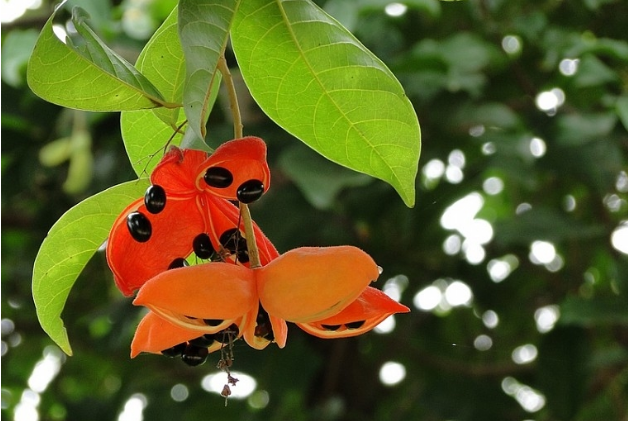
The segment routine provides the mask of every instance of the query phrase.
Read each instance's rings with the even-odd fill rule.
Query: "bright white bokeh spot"
[[[471,241],[468,239],[463,242],[462,247],[466,260],[471,264],[476,265],[482,262],[486,256],[486,252],[483,246],[479,243],[475,241]]]
[[[145,395],[137,393],[139,394],[133,394],[127,401],[124,406],[123,410],[118,417],[118,421],[143,421],[143,411],[147,404],[147,399]]]
[[[483,197],[478,192],[473,192],[455,202],[451,206],[447,207],[440,220],[441,226],[446,229],[453,230],[460,230],[474,219],[476,215],[481,209],[484,203]]]
[[[172,399],[177,402],[181,402],[186,400],[189,396],[189,392],[188,387],[182,384],[175,384],[171,389],[170,394]]]
[[[539,93],[536,98],[535,101],[537,108],[541,110],[549,113],[554,114],[557,108],[563,104],[565,100],[565,96],[564,92],[559,88],[554,88],[548,91],[544,91]]]
[[[528,203],[525,202],[518,205],[515,211],[516,215],[520,215],[532,209],[532,205]]]
[[[50,383],[60,371],[62,360],[62,355],[58,348],[49,347],[45,353],[45,354],[43,359],[37,362],[28,380],[28,385],[30,389],[37,393],[41,393],[44,392]],[[56,353],[51,349],[57,349]]]
[[[13,332],[15,328],[15,324],[14,323],[11,319],[5,318],[3,319],[2,319],[0,323],[1,329],[1,335],[4,336],[9,335]]]
[[[423,167],[423,174],[429,179],[435,180],[440,179],[444,175],[445,171],[445,165],[442,160],[436,159],[432,159],[426,163]]]
[[[239,380],[235,386],[230,386],[231,392],[229,398],[242,399],[246,398],[255,391],[257,384],[253,377],[245,373],[232,371],[231,376]],[[227,385],[227,374],[225,373],[208,374],[201,380],[201,386],[205,391],[213,393],[221,394],[226,383]]]
[[[611,235],[611,243],[613,247],[621,253],[628,254],[628,221],[623,221],[613,232]]]
[[[12,22],[17,19],[21,17],[28,9],[33,10],[38,9],[42,4],[42,0],[5,0],[0,3],[0,21],[3,23],[7,23]]]
[[[483,155],[491,155],[495,153],[496,151],[496,147],[494,143],[492,142],[487,142],[483,144],[481,148],[481,151]]]
[[[387,280],[382,287],[382,291],[392,299],[398,302],[400,301],[402,293],[409,284],[409,279],[404,275],[397,275]]]
[[[474,342],[474,346],[477,350],[484,351],[489,350],[492,346],[493,342],[491,338],[487,335],[482,334],[475,338]]]
[[[535,360],[538,355],[538,351],[536,347],[532,344],[525,344],[514,349],[511,356],[513,361],[517,364],[527,364]]]
[[[566,212],[572,212],[576,209],[577,203],[575,197],[572,195],[566,195],[563,200],[563,206]]]
[[[564,266],[564,261],[562,257],[558,254],[556,254],[553,260],[550,262],[544,265],[547,270],[551,272],[556,272],[563,268]]]
[[[445,291],[444,295],[446,300],[452,307],[466,305],[470,303],[473,297],[472,292],[469,286],[463,282],[456,280],[449,284]]]
[[[528,412],[536,412],[540,410],[545,406],[546,400],[544,395],[528,386],[520,383],[515,379],[511,377],[507,377],[502,380],[501,386],[504,392],[508,395],[513,396],[522,407],[522,408]]]
[[[38,421],[39,419],[38,406],[41,401],[41,398],[39,394],[29,389],[25,389],[22,393],[20,401],[16,406],[14,410],[14,421]]]
[[[520,52],[522,47],[522,43],[520,37],[513,35],[508,35],[503,38],[501,43],[503,50],[507,53],[512,55]]]
[[[384,385],[391,386],[395,385],[399,383],[404,379],[406,375],[406,371],[405,366],[397,362],[390,361],[383,364],[379,372],[379,376],[380,380]]]
[[[451,255],[456,255],[461,249],[462,241],[461,237],[457,234],[453,234],[448,236],[443,243],[443,250],[446,254]]]
[[[442,292],[437,286],[431,285],[426,287],[421,290],[414,296],[413,301],[414,306],[418,309],[424,311],[430,311],[437,307],[441,301],[442,297]]]
[[[457,184],[461,182],[464,178],[464,175],[460,167],[455,166],[451,165],[446,166],[445,175],[445,179],[452,184]]]
[[[390,16],[393,17],[397,17],[401,16],[405,14],[407,10],[407,6],[404,4],[395,2],[389,4],[385,6],[385,13]]]
[[[456,149],[451,151],[448,157],[448,161],[449,165],[454,166],[460,168],[464,168],[466,161],[464,153],[460,150]]]
[[[466,238],[477,244],[486,244],[490,242],[493,236],[493,230],[492,225],[488,221],[481,219],[473,219],[473,220],[459,228],[460,233]]]
[[[485,126],[483,125],[479,125],[475,126],[472,126],[469,130],[469,135],[473,137],[478,137],[482,136],[485,132]]]
[[[603,201],[604,204],[610,211],[615,213],[620,211],[626,204],[626,201],[616,194],[608,194],[604,196]]]
[[[615,187],[618,192],[628,192],[628,173],[625,171],[620,171],[617,177]]]
[[[508,277],[518,266],[519,262],[518,258],[514,254],[510,254],[500,258],[493,259],[487,263],[487,270],[493,282],[498,283],[502,281]]]
[[[538,308],[535,312],[534,317],[536,324],[537,330],[541,333],[545,333],[551,331],[554,327],[560,316],[559,307],[556,305],[549,305]]]
[[[374,330],[376,333],[385,334],[390,333],[395,330],[396,324],[396,323],[394,315],[390,315],[392,316],[389,316],[381,322],[376,326],[375,326]]]
[[[562,60],[561,60],[559,64],[559,69],[560,73],[566,76],[571,76],[575,75],[578,69],[579,61],[579,59],[570,59],[566,58]]]
[[[532,243],[530,247],[530,252],[529,257],[531,262],[535,264],[548,264],[554,260],[556,256],[556,250],[554,246],[551,242],[537,240]]]
[[[492,195],[496,195],[502,192],[504,187],[504,184],[501,178],[492,176],[484,180],[483,185],[483,189],[487,194]]]
[[[544,140],[540,138],[537,137],[533,137],[530,141],[529,146],[530,152],[534,157],[539,158],[545,155],[546,151],[546,144]]]
[[[66,31],[65,27],[59,24],[53,24],[52,27],[53,32],[58,39],[63,43],[66,44],[68,35]]]
[[[486,310],[482,315],[482,320],[484,324],[487,328],[492,329],[496,327],[499,323],[499,318],[496,312],[492,310]]]

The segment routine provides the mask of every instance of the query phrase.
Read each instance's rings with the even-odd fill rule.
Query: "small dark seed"
[[[176,357],[181,356],[186,347],[187,343],[181,343],[172,347],[161,351],[162,354],[168,357],[172,358]]]
[[[182,258],[177,258],[173,260],[168,267],[168,269],[172,269],[184,267],[189,266],[189,264],[186,259]]]
[[[363,320],[361,321],[359,321],[347,323],[344,325],[349,329],[357,329],[361,327],[365,324],[365,321]]]
[[[127,227],[132,237],[137,241],[142,243],[148,241],[152,234],[152,228],[151,224],[149,220],[143,213],[139,212],[131,212],[127,217]]]
[[[208,354],[208,349],[205,347],[200,347],[192,344],[188,344],[183,352],[181,356],[182,360],[188,365],[193,366],[197,366],[202,364],[206,361]]]
[[[241,202],[246,204],[251,203],[259,199],[263,195],[264,191],[264,186],[262,182],[258,180],[253,179],[245,182],[240,185],[237,190],[236,195],[237,199]]]
[[[200,347],[208,347],[213,344],[215,340],[215,336],[212,334],[206,334],[204,335],[199,337],[191,340],[188,342],[191,344]]]
[[[334,331],[338,330],[341,326],[342,325],[321,325],[323,328],[327,330]]]
[[[196,255],[201,259],[209,259],[215,251],[214,250],[209,237],[206,233],[201,233],[194,238],[193,243],[193,249]]]
[[[228,187],[232,184],[233,180],[233,176],[231,172],[225,168],[221,167],[212,167],[207,170],[204,176],[204,180],[208,186],[218,188],[224,188]]]
[[[157,185],[152,185],[147,188],[144,198],[144,201],[146,208],[150,213],[155,214],[159,213],[165,208],[166,202],[166,192],[161,186]]]

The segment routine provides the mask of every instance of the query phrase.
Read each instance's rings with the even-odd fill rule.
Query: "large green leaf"
[[[355,170],[374,176],[390,183],[399,193],[408,206],[413,206],[415,198],[415,181],[420,151],[420,130],[416,115],[400,84],[390,70],[346,29],[309,0],[296,1],[249,0],[241,4],[232,29],[232,43],[244,79],[256,102],[275,122],[330,160]]]
[[[219,59],[223,54],[227,44],[230,27],[241,0],[180,0],[179,5],[179,33],[186,64],[186,82],[183,95],[184,109],[190,126],[197,136],[204,140],[206,133],[205,125],[213,104],[212,97],[215,97],[218,84],[214,84],[218,74],[217,68]]]
[[[170,144],[179,145],[183,134],[175,132],[185,119],[179,108],[160,108],[151,110],[123,111],[121,115],[121,132],[130,161],[137,175],[141,176],[151,172],[159,159],[150,159],[154,156],[160,157],[160,150],[171,140]],[[182,50],[178,35],[177,24],[178,15],[176,7],[161,26],[153,35],[140,54],[137,61],[136,66],[160,91],[166,100],[173,103],[181,103],[185,78],[185,64]]]
[[[70,356],[72,352],[61,316],[66,300],[73,285],[86,264],[106,239],[113,223],[123,209],[143,194],[148,184],[146,180],[138,180],[115,186],[87,199],[73,207],[60,218],[51,229],[41,246],[34,264],[32,290],[38,318],[43,329],[57,345]]]
[[[79,8],[74,8],[73,22],[84,44],[77,48],[68,37],[63,43],[53,32],[53,21],[55,14],[50,17],[41,32],[28,65],[27,80],[29,86],[35,94],[50,102],[66,107],[94,111],[114,111],[143,109],[164,106],[169,107],[176,106],[164,100],[158,90],[139,72],[130,64],[106,46],[85,24],[86,14]]]

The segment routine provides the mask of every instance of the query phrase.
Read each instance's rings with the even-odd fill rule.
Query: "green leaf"
[[[569,297],[561,304],[560,311],[561,315],[559,323],[563,325],[589,326],[612,325],[628,325],[628,303],[625,298],[617,296],[611,296],[607,297],[596,297],[589,299],[578,297]]]
[[[106,239],[113,223],[121,211],[133,201],[142,195],[148,185],[146,179],[129,182],[110,188],[79,203],[64,214],[51,229],[41,246],[34,264],[32,290],[38,318],[43,329],[58,346],[69,355],[72,354],[66,330],[60,317],[71,288],[86,264]]]
[[[182,48],[179,39],[177,26],[178,14],[176,6],[163,23],[152,36],[139,55],[136,64],[137,69],[160,91],[166,101],[177,104],[181,104],[183,100],[183,91],[185,79],[185,63]],[[181,123],[179,117],[180,107],[170,108],[159,108],[148,111],[156,114],[158,118],[175,128]]]
[[[205,125],[213,104],[212,97],[215,98],[217,86],[214,82],[218,73],[218,62],[226,47],[232,22],[240,0],[205,1],[195,0],[181,0],[179,4],[179,34],[185,58],[186,68],[186,81],[183,95],[184,109],[190,126],[199,138],[204,139],[206,135],[206,129]]]
[[[408,206],[413,206],[415,199],[415,180],[420,149],[420,130],[416,115],[400,84],[390,70],[345,28],[310,1],[283,2],[268,0],[250,0],[242,3],[232,30],[232,44],[244,79],[254,98],[267,115],[282,127],[331,161],[384,180],[394,187]]]
[[[624,95],[617,98],[616,104],[615,109],[616,107],[616,112],[622,124],[626,131],[628,131],[628,95]]]
[[[367,185],[372,179],[363,174],[357,173],[336,165],[310,150],[304,146],[298,145],[282,153],[279,163],[281,168],[294,182],[313,206],[319,209],[329,209],[333,204],[335,198],[343,188]]]
[[[181,113],[179,108],[161,109],[125,111],[121,112],[121,134],[132,166],[139,177],[150,173],[159,160],[150,158],[160,155],[160,150],[164,148],[170,139],[170,145],[179,145],[182,138],[182,133],[175,130],[185,121],[185,116]],[[178,38],[177,21],[178,15],[176,7],[161,26],[153,35],[139,55],[136,66],[162,93],[166,100],[173,103],[182,103],[185,75],[185,65],[182,48]]]
[[[38,37],[37,31],[31,29],[26,30],[14,30],[9,32],[4,38],[2,43],[1,58],[1,76],[3,81],[14,88],[20,87],[24,82],[24,76],[28,61]]]
[[[35,94],[48,101],[66,107],[94,111],[115,111],[144,109],[162,106],[171,107],[149,81],[130,64],[102,43],[85,23],[86,15],[80,8],[74,8],[73,21],[85,44],[81,48],[73,46],[71,40],[67,37],[65,43],[58,39],[53,30],[53,21],[55,14],[50,17],[41,32],[28,65],[27,76],[28,85]]]

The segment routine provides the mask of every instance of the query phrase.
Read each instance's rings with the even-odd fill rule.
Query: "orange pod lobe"
[[[370,256],[358,248],[350,246],[339,246],[326,248],[304,247],[292,250],[282,255],[265,266],[256,270],[260,302],[269,314],[287,321],[299,323],[306,323],[327,318],[337,314],[358,297],[367,286],[379,276],[378,267]]]
[[[389,316],[396,313],[405,313],[410,311],[409,308],[395,301],[379,290],[368,286],[357,299],[350,304],[338,314],[322,320],[298,325],[302,329],[315,336],[323,338],[339,338],[355,336],[368,332]]]

